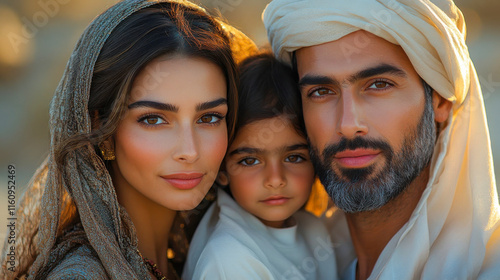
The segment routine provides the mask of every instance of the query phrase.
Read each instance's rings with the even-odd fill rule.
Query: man
[[[331,231],[341,278],[347,279],[498,279],[500,275],[500,211],[494,176],[489,136],[480,86],[465,44],[465,24],[460,10],[449,0],[353,0],[273,0],[265,10],[263,17],[273,49],[278,57],[293,66],[298,73],[304,117],[311,148],[311,157],[322,183],[339,210],[327,214],[327,222]]]

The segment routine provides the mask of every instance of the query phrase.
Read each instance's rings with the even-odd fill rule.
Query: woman
[[[9,271],[4,258],[2,279],[21,277],[31,279],[164,279],[176,279],[178,274],[167,258],[168,248],[180,243],[178,235],[175,244],[169,244],[177,211],[193,209],[201,202],[213,182],[233,132],[237,99],[234,62],[231,47],[238,50],[241,57],[255,46],[242,34],[207,15],[203,9],[186,1],[121,1],[94,20],[81,37],[71,57],[51,104],[50,116],[51,142],[49,157],[36,173],[18,212],[19,235],[16,240],[16,272]]]

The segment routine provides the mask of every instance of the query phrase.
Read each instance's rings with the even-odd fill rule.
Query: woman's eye
[[[215,124],[221,121],[224,117],[219,115],[213,114],[209,114],[202,116],[198,121],[198,123],[213,124]]]
[[[384,81],[377,81],[373,83],[367,88],[374,89],[384,89],[392,86],[392,84],[388,82]]]
[[[284,160],[287,162],[297,163],[305,161],[305,158],[301,157],[303,156],[295,155],[291,155],[289,156]]]
[[[240,164],[246,166],[252,166],[260,163],[260,161],[258,159],[254,158],[245,158],[238,162],[238,164]]]
[[[333,91],[326,88],[320,88],[311,92],[309,96],[316,96],[316,97],[328,95],[334,94],[334,92]]]
[[[146,116],[142,118],[139,121],[147,125],[157,125],[165,123],[165,122],[161,117],[157,116]]]

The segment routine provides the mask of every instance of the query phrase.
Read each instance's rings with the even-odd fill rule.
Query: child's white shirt
[[[295,225],[287,228],[274,228],[266,226],[257,218],[243,209],[225,191],[219,190],[217,202],[212,205],[203,218],[198,227],[191,243],[189,252],[183,275],[183,280],[220,279],[237,280],[254,279],[258,280],[271,279],[300,279],[308,280],[337,279],[337,270],[331,241],[324,224],[315,216],[305,211],[301,210],[294,214]]]

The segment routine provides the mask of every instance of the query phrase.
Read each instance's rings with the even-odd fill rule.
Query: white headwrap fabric
[[[431,170],[428,184],[410,219],[390,241],[380,256],[369,279],[500,279],[500,209],[496,187],[490,141],[481,89],[465,43],[465,22],[462,14],[452,1],[442,0],[273,0],[264,11],[263,18],[273,50],[279,59],[290,63],[292,52],[300,48],[334,41],[357,30],[364,30],[402,47],[419,75],[442,96],[453,103],[452,112],[438,138],[431,163]],[[329,222],[338,257],[337,264],[340,271],[346,268],[355,256],[344,215],[341,211],[336,211]]]

